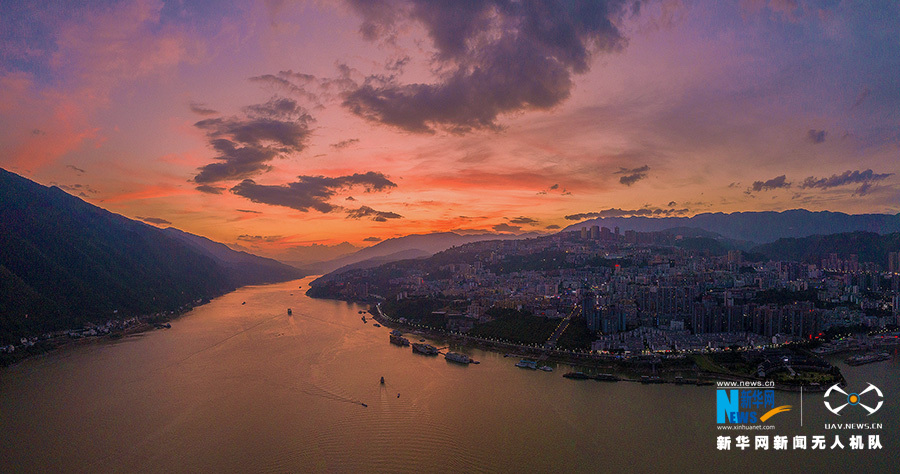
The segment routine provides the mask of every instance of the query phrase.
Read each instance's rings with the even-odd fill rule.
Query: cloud
[[[752,191],[756,192],[781,188],[787,188],[791,186],[791,183],[786,181],[786,175],[782,175],[766,181],[755,181],[749,189],[745,192],[749,194]]]
[[[61,189],[72,194],[76,194],[81,197],[87,198],[90,195],[96,195],[100,192],[92,188],[89,185],[75,184],[70,185],[60,184],[53,182],[52,185],[56,186]]]
[[[398,219],[404,217],[394,212],[378,211],[366,206],[361,206],[359,209],[348,210],[347,218],[358,219],[365,217],[370,217],[373,221],[384,222],[390,219]]]
[[[172,223],[164,219],[152,217],[146,217],[136,216],[136,218],[142,221],[153,224],[160,225],[171,225]]]
[[[222,187],[213,186],[209,185],[200,185],[195,187],[195,189],[201,192],[209,194],[222,194],[226,189]]]
[[[260,211],[248,210],[240,209],[236,209],[237,212],[246,213],[257,214],[261,214],[261,212]]]
[[[424,0],[384,1],[350,0],[351,5],[364,17],[360,30],[366,40],[384,39],[391,43],[401,28],[399,23],[409,21],[423,26],[436,50],[432,66],[438,77],[435,83],[401,83],[392,75],[370,75],[359,85],[345,94],[343,104],[352,113],[370,121],[417,133],[434,133],[437,128],[460,134],[482,129],[499,130],[498,116],[531,109],[551,109],[569,97],[573,84],[572,75],[587,73],[593,53],[621,50],[627,42],[615,24],[626,10],[627,1],[582,1],[508,2],[499,0],[478,2],[432,2]]]
[[[231,188],[231,192],[258,203],[287,207],[304,212],[311,209],[324,213],[336,211],[346,211],[351,218],[369,217],[377,221],[402,217],[395,213],[378,211],[365,206],[358,209],[347,209],[328,202],[339,190],[361,187],[367,192],[385,191],[397,186],[383,174],[371,171],[366,173],[335,177],[313,176],[298,176],[298,181],[284,185],[261,185],[248,178]]]
[[[75,165],[66,165],[66,167],[74,171],[79,174],[84,174],[85,172],[85,170],[79,168],[74,166]]]
[[[520,226],[515,226],[504,223],[503,223],[492,226],[492,229],[497,232],[509,232],[514,233],[519,232],[522,230]]]
[[[670,201],[667,205],[669,207],[673,207],[677,205],[678,204],[674,201]]]
[[[359,142],[361,140],[354,138],[348,139],[329,145],[333,148],[337,150],[343,149],[351,146]]]
[[[635,217],[639,216],[650,217],[665,217],[681,215],[688,213],[690,209],[672,209],[650,208],[645,208],[634,210],[626,210],[614,208],[593,212],[576,214],[564,216],[568,220],[580,220],[596,218],[625,217]]]
[[[283,236],[278,235],[272,236],[268,236],[252,235],[244,234],[238,236],[236,240],[254,243],[270,243],[277,242],[283,239]]]
[[[620,178],[620,183],[629,186],[642,179],[646,178],[650,168],[647,164],[638,168],[629,169],[627,168],[620,168],[620,170],[614,173],[625,175]]]
[[[521,217],[514,218],[509,220],[510,223],[515,224],[530,225],[534,225],[540,222],[530,217],[519,216]]]
[[[875,173],[870,169],[863,171],[856,170],[852,171],[849,170],[839,175],[833,175],[827,178],[808,177],[802,183],[800,187],[806,189],[815,188],[824,189],[853,184],[862,184],[856,193],[860,195],[866,194],[871,188],[871,183],[883,180],[893,175],[895,173],[887,173],[881,174]]]
[[[554,230],[562,228],[558,225],[554,224],[551,225],[549,225],[545,228],[548,230]]]
[[[378,242],[382,240],[383,239],[379,237],[369,236],[371,237],[367,237],[362,241],[369,242]]]
[[[820,130],[810,129],[807,133],[807,140],[814,144],[819,144],[825,142],[827,133],[825,130]]]
[[[205,116],[214,115],[218,115],[219,112],[206,106],[205,104],[197,102],[191,102],[189,105],[191,111],[196,114]]]
[[[200,167],[199,172],[192,180],[198,184],[208,184],[222,181],[246,178],[268,171],[270,166],[265,164],[275,158],[303,151],[311,131],[309,127],[313,119],[301,106],[291,99],[274,97],[265,103],[245,107],[243,117],[213,118],[200,121],[194,125],[198,128],[205,131],[212,147],[218,154],[215,159],[220,161]]]

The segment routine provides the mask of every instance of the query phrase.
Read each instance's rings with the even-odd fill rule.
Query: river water
[[[836,416],[825,410],[822,393],[803,394],[801,420],[800,393],[775,392],[776,405],[792,405],[792,410],[771,418],[772,431],[721,432],[716,425],[716,387],[663,385],[567,380],[561,375],[572,368],[559,364],[552,373],[515,368],[516,359],[474,349],[456,348],[482,362],[478,365],[462,366],[388,344],[389,329],[362,323],[359,304],[306,298],[309,279],[279,284],[241,288],[175,320],[170,329],[62,350],[0,370],[0,472],[407,472],[421,469],[442,472],[712,472],[732,468],[750,471],[836,472],[861,469],[870,472],[895,472],[900,434],[900,358],[853,368],[839,363],[848,381],[847,391],[862,391],[870,382],[881,388],[883,399],[870,392],[861,396],[866,403],[885,402],[880,410],[868,418],[858,405]],[[717,450],[717,436],[777,436],[827,436],[826,450],[775,449],[740,449]],[[877,435],[882,449],[849,449],[851,435]],[[879,423],[881,429],[826,429],[825,423]],[[845,449],[829,449],[837,434]]]

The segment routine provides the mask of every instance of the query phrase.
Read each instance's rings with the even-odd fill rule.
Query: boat
[[[595,380],[602,381],[607,381],[616,382],[620,380],[621,379],[617,376],[612,374],[608,374],[604,373],[605,374],[598,374],[593,377]]]
[[[290,308],[287,309],[287,314],[290,315],[292,315],[292,309]]]
[[[531,360],[523,359],[516,363],[516,367],[524,368],[533,370],[537,370],[537,362]]]
[[[391,335],[390,333],[389,339],[391,343],[400,346],[409,346],[410,344],[409,340],[404,337],[397,335],[392,333]]]
[[[853,356],[845,360],[848,365],[855,366],[886,360],[890,359],[890,354],[886,352],[882,352],[877,354],[873,353],[863,355],[859,355]]]
[[[361,322],[367,323],[367,321],[364,315],[361,319],[363,321]]]
[[[553,371],[553,368],[549,366],[543,365],[545,366],[540,366],[539,369],[543,371],[549,372]]]
[[[472,361],[467,355],[453,352],[449,352],[444,355],[446,360],[462,364],[468,364],[472,362]]]
[[[584,373],[579,371],[574,371],[576,372],[569,372],[563,375],[563,377],[573,379],[579,380],[583,380],[591,378],[591,377]]]
[[[403,334],[400,330],[396,329],[395,329],[391,331],[391,334],[397,336],[403,336]]]
[[[385,381],[383,375],[380,379],[380,384],[383,385],[385,384]]]
[[[381,327],[381,325],[377,323],[375,323],[374,322],[373,327]]]
[[[413,343],[412,348],[413,352],[417,352],[424,355],[437,355],[439,352],[436,347],[429,344],[417,343]]]

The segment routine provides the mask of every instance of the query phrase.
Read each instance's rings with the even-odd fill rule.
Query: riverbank
[[[655,355],[622,356],[571,351],[542,346],[517,344],[512,342],[486,339],[459,333],[443,331],[398,320],[385,315],[378,304],[368,310],[370,315],[382,325],[421,336],[445,341],[449,343],[504,354],[513,358],[531,359],[540,362],[554,362],[573,366],[590,375],[613,374],[621,381],[648,383],[658,383],[710,385],[717,381],[761,383],[767,380],[750,376],[706,370],[697,362],[697,357],[706,357],[702,354]],[[784,391],[823,391],[835,383],[845,384],[843,376],[838,372],[834,382],[828,383],[794,384],[777,383],[771,388]]]
[[[171,328],[171,322],[183,316],[195,308],[206,304],[209,300],[204,300],[197,305],[175,312],[138,316],[121,320],[112,320],[102,325],[95,325],[58,331],[26,339],[24,343],[14,346],[14,350],[0,352],[0,368],[12,366],[32,357],[38,357],[50,353],[62,350],[66,350],[83,345],[114,341],[129,337],[135,337],[150,331]]]

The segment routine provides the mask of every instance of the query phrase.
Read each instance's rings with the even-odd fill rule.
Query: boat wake
[[[312,396],[340,402],[349,403],[359,405],[366,407],[366,404],[359,400],[337,394],[315,385],[310,385],[309,389],[299,389],[300,392]]]

